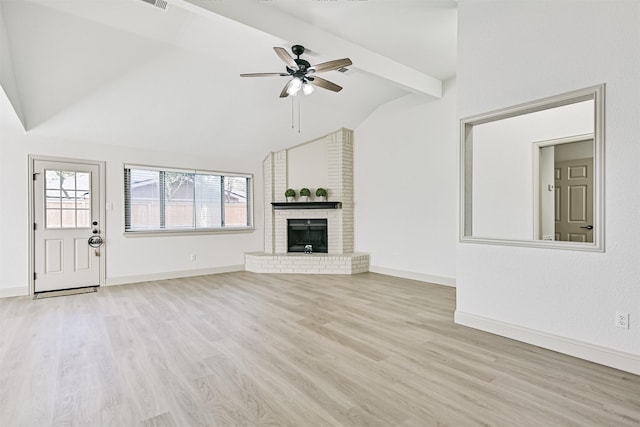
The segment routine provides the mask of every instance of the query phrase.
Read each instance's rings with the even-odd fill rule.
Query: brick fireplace
[[[314,202],[286,203],[284,192],[291,184],[293,166],[290,161],[298,147],[268,154],[263,163],[264,183],[264,252],[246,253],[245,258],[245,269],[252,272],[265,273],[353,274],[369,271],[369,254],[354,253],[353,196],[353,132],[345,128],[319,139],[309,142],[311,148],[324,155],[315,157],[327,160],[321,166],[327,170],[322,172],[324,182],[320,182],[316,187],[322,186],[327,189],[329,203],[323,204]],[[288,251],[288,221],[301,219],[319,219],[326,220],[327,228],[327,252],[308,254]],[[311,187],[312,195],[316,189]],[[309,186],[316,184],[310,181]]]

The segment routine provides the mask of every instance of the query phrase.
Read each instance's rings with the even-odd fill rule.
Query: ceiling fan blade
[[[273,47],[274,50],[278,56],[286,65],[295,70],[298,70],[298,65],[295,61],[293,57],[287,52],[287,50],[281,47]]]
[[[338,92],[342,90],[342,87],[334,83],[316,76],[314,76],[312,81],[312,78],[308,78],[309,82],[314,85],[334,92]]]
[[[326,62],[311,66],[308,70],[315,70],[316,73],[329,71],[334,70],[352,65],[352,61],[348,58],[342,58],[344,59],[339,59]]]
[[[279,76],[289,76],[289,74],[285,73],[247,73],[243,74],[240,74],[241,77],[260,77]]]
[[[288,94],[287,90],[290,82],[287,82],[284,87],[279,96],[280,98],[284,98],[288,96]]]

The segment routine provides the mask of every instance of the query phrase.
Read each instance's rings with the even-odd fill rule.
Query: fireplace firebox
[[[327,219],[287,219],[288,231],[287,235],[288,239],[288,252],[305,252],[306,245],[312,245],[312,252],[324,253],[328,253],[328,244]]]

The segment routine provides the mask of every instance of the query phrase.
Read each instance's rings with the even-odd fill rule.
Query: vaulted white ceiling
[[[0,0],[0,57],[0,84],[28,133],[75,141],[229,156],[264,154],[318,137],[342,127],[354,128],[380,105],[412,92],[434,100],[440,96],[441,81],[455,75],[456,27],[455,1],[443,0],[169,0],[166,11],[139,0]],[[288,79],[284,77],[240,78],[239,73],[284,71],[284,65],[273,52],[273,46],[289,47],[300,43],[309,50],[303,57],[313,64],[348,56],[354,63],[345,74],[334,70],[321,75],[345,88],[337,94],[319,88],[311,96],[281,99],[278,95]]]

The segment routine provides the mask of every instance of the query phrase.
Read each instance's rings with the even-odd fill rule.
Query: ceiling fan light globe
[[[292,79],[289,86],[291,87],[289,88],[295,88],[296,91],[300,90],[303,84],[302,80],[296,77]]]
[[[302,88],[304,95],[309,95],[313,93],[315,89],[311,84],[305,82],[305,83]]]

